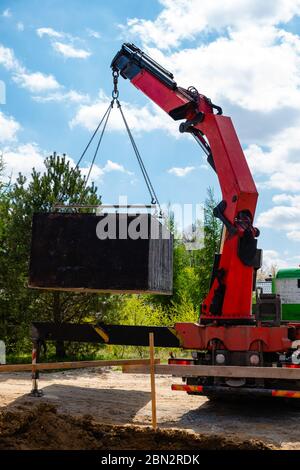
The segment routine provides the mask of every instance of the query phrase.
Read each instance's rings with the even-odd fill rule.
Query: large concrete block
[[[154,217],[149,214],[130,215],[126,214],[107,214],[99,215],[78,213],[74,214],[66,213],[40,213],[33,216],[29,286],[35,288],[58,290],[111,292],[130,293],[152,293],[171,294],[173,277],[173,238],[169,231]]]

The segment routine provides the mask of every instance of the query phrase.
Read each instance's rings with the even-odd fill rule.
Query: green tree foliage
[[[191,244],[186,244],[183,239],[177,232],[175,221],[172,213],[169,213],[166,223],[174,235],[174,260],[173,295],[165,297],[159,296],[151,296],[149,299],[150,303],[154,303],[159,306],[163,306],[163,318],[160,312],[160,321],[164,324],[170,325],[175,321],[196,321],[199,315],[199,306],[208,292],[215,253],[219,251],[222,223],[213,216],[213,210],[217,203],[212,189],[208,188],[207,195],[204,206],[204,222],[196,221],[197,227],[196,233],[199,238],[204,239],[204,245],[195,249],[195,245]]]
[[[62,204],[74,204],[78,203],[91,205],[100,203],[96,188],[93,184],[88,187],[78,168],[72,168],[66,157],[54,154],[45,160],[45,170],[42,174],[33,169],[29,181],[20,173],[17,180],[9,189],[6,194],[9,204],[0,204],[4,212],[5,230],[1,230],[0,237],[1,255],[1,282],[0,305],[3,318],[1,335],[6,339],[8,350],[16,350],[28,341],[28,328],[32,320],[48,320],[59,324],[64,321],[80,321],[86,316],[97,312],[99,305],[97,296],[88,294],[78,295],[70,293],[54,292],[44,292],[32,290],[27,288],[31,232],[31,224],[33,212],[49,212],[55,203]],[[56,346],[58,357],[64,356],[65,352],[62,344],[58,342]]]
[[[2,157],[0,157],[0,261],[1,259],[0,266],[0,330],[1,340],[8,337],[7,331],[6,312],[7,298],[7,294],[5,290],[5,284],[7,273],[6,251],[5,246],[2,241],[7,238],[8,225],[7,224],[7,216],[9,208],[9,198],[7,194],[8,189],[10,184],[4,184],[3,178],[4,166]]]
[[[45,160],[45,170],[42,174],[33,169],[31,176],[27,180],[21,173],[14,184],[5,184],[1,178],[3,164],[0,158],[0,338],[6,341],[8,352],[18,353],[30,350],[30,336],[28,330],[32,321],[52,321],[58,325],[63,322],[102,321],[108,323],[143,325],[160,325],[171,326],[180,321],[197,321],[200,303],[209,290],[209,283],[214,256],[219,247],[221,223],[213,217],[213,209],[216,204],[213,192],[209,189],[205,203],[204,224],[203,228],[204,232],[205,244],[204,248],[188,249],[182,238],[176,236],[174,242],[174,292],[172,296],[129,295],[125,296],[110,295],[81,294],[58,292],[46,292],[28,288],[28,274],[31,234],[31,221],[34,212],[47,212],[53,209],[54,203],[97,205],[101,202],[97,194],[97,189],[93,184],[88,186],[79,169],[73,168],[65,157],[54,154]],[[176,228],[174,216],[170,213],[166,223],[175,234]],[[57,357],[61,357],[65,354],[64,345],[58,342],[56,346]],[[67,345],[68,351],[77,352],[81,346]],[[115,347],[117,354],[122,350]],[[141,354],[142,349],[137,350]]]

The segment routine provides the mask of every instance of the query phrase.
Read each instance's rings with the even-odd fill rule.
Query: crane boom
[[[202,303],[200,321],[195,323],[189,322],[177,322],[172,327],[93,324],[45,323],[36,322],[32,325],[33,361],[38,358],[42,342],[55,340],[145,346],[149,344],[149,333],[154,334],[156,347],[181,348],[194,351],[191,359],[171,357],[168,366],[163,366],[168,373],[180,367],[185,385],[172,385],[172,390],[183,390],[190,394],[203,394],[212,398],[228,395],[266,396],[290,398],[300,398],[300,385],[294,373],[296,368],[300,368],[299,346],[300,342],[300,323],[281,322],[280,298],[273,294],[261,294],[257,296],[256,313],[253,317],[251,308],[253,284],[256,271],[261,266],[261,250],[256,249],[259,232],[253,225],[258,194],[244,154],[230,118],[222,115],[222,109],[192,87],[186,89],[178,87],[172,74],[132,44],[124,44],[112,61],[113,74],[116,81],[119,74],[132,83],[175,120],[182,120],[179,131],[192,133],[205,151],[208,161],[216,172],[221,187],[222,199],[214,210],[214,215],[222,221],[224,226],[220,253],[216,255],[209,292]],[[39,397],[37,386],[38,370],[33,373],[34,388],[32,393]],[[117,99],[117,90],[113,91],[113,99]],[[196,373],[191,366],[198,366]]]
[[[230,118],[222,115],[221,108],[213,104],[211,100],[198,92],[193,86],[186,90],[176,85],[173,75],[134,45],[125,43],[113,59],[111,67],[119,72],[123,78],[127,79],[167,113],[175,120],[185,120],[179,127],[180,132],[188,132],[193,134],[207,150],[209,163],[216,170],[222,193],[222,200],[214,210],[214,215],[222,221],[226,230],[222,250],[215,260],[210,291],[201,306],[201,315],[202,323],[214,320],[219,323],[228,322],[252,322],[252,293],[256,271],[261,265],[261,250],[257,249],[257,238],[259,231],[253,225],[258,193],[242,149]]]

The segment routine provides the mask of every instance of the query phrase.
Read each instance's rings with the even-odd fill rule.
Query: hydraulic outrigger
[[[300,368],[300,354],[296,354],[300,343],[300,323],[282,323],[280,316],[280,300],[278,296],[262,295],[257,298],[257,315],[252,315],[252,294],[255,289],[256,272],[261,267],[262,251],[257,248],[258,229],[253,225],[258,193],[242,149],[230,118],[222,115],[222,109],[192,87],[185,89],[178,87],[171,74],[133,44],[124,44],[111,63],[115,78],[119,75],[128,80],[174,119],[183,121],[179,127],[179,132],[187,132],[193,135],[206,154],[208,162],[217,175],[222,193],[222,200],[214,210],[214,215],[223,222],[223,229],[221,249],[215,258],[209,293],[202,303],[199,323],[176,323],[173,328],[112,325],[83,325],[63,324],[58,327],[50,323],[33,323],[32,340],[38,348],[42,341],[56,340],[147,346],[149,331],[154,332],[156,346],[172,348],[177,347],[194,351],[190,360],[185,364],[213,366],[223,366],[264,367],[265,373],[264,378],[234,377],[206,375],[185,377],[186,385],[176,385],[173,389],[213,396],[225,393],[256,394],[300,398],[300,380],[285,378],[272,378],[271,368]],[[180,364],[180,360],[171,359],[170,364]]]

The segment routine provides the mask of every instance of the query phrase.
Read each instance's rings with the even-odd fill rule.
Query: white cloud
[[[71,35],[71,34],[60,31],[61,32],[57,31],[50,27],[43,27],[36,30],[37,35],[42,38],[42,37],[47,36],[50,40],[51,45],[54,51],[66,58],[71,58],[84,59],[88,58],[91,54],[91,52],[87,50],[80,47],[77,47],[73,44],[82,42],[83,41],[79,38]],[[97,32],[89,29],[87,29],[89,36],[100,37]],[[64,42],[56,40],[58,39],[64,39]]]
[[[221,9],[219,0],[202,1],[200,15],[194,14],[199,8],[199,0],[162,0],[163,10],[154,21],[131,19],[124,28],[127,35],[133,33],[137,35],[147,52],[165,67],[173,72],[176,80],[182,86],[187,87],[191,85],[198,87],[200,92],[212,98],[215,103],[227,102],[248,110],[266,112],[281,108],[288,105],[298,110],[300,103],[300,37],[284,30],[282,25],[296,15],[300,15],[300,0],[268,0],[264,2],[257,0],[224,0]],[[183,39],[190,39],[201,32],[192,46],[174,50]],[[215,29],[221,33],[213,40],[208,41],[204,31],[210,32]]]
[[[3,113],[0,110],[0,143],[2,143],[16,140],[17,133],[20,129],[21,127],[19,123],[11,116],[7,116]]]
[[[25,28],[23,23],[22,22],[18,22],[16,26],[17,30],[21,32],[24,31]]]
[[[94,182],[102,180],[104,173],[102,168],[95,164],[94,164],[91,171],[90,176],[90,181],[94,181]],[[82,167],[80,168],[82,175],[87,176],[89,172],[90,168],[89,166],[87,167]]]
[[[36,31],[38,36],[40,37],[47,36],[54,38],[60,38],[64,36],[64,34],[53,29],[54,28],[46,27],[41,27],[43,28],[38,28]]]
[[[6,18],[10,18],[12,15],[11,10],[8,8],[4,10],[2,14],[2,17]]]
[[[13,148],[8,148],[4,149],[3,154],[3,158],[5,166],[5,172],[6,176],[14,181],[17,177],[20,172],[27,177],[29,177],[32,171],[33,166],[38,171],[42,171],[44,168],[44,160],[46,156],[45,152],[40,149],[36,143],[27,143],[25,144],[20,144]]]
[[[190,173],[191,172],[195,170],[195,167],[191,166],[188,166],[184,167],[174,167],[168,170],[168,173],[173,174],[179,177],[184,177]]]
[[[266,149],[264,151],[260,146],[253,144],[247,147],[245,152],[250,168],[254,174],[263,176],[265,180],[261,186],[270,189],[279,189],[283,191],[291,192],[300,191],[300,162],[298,156],[300,152],[300,138],[299,134],[300,120],[300,116],[294,126],[284,129],[265,142]],[[274,202],[280,202],[275,200]]]
[[[6,116],[0,111],[0,142],[5,146],[1,148],[1,153],[4,163],[4,177],[13,181],[17,178],[19,172],[28,177],[31,173],[33,166],[39,171],[44,168],[44,158],[46,157],[46,153],[41,150],[36,143],[32,142],[26,143],[18,143],[17,134],[21,128],[21,125],[11,116]]]
[[[226,36],[222,36],[209,43],[201,45],[197,44],[192,48],[185,48],[167,54],[158,47],[146,48],[147,52],[162,65],[171,70],[177,83],[186,88],[193,84],[201,92],[210,97],[217,103],[228,102],[248,110],[265,112],[277,109],[287,104],[298,109],[300,102],[300,37],[273,27],[258,28],[257,24],[250,24],[240,31],[228,30]]]
[[[57,102],[82,103],[89,101],[89,96],[81,93],[75,90],[66,90],[64,86],[60,84],[52,74],[45,74],[41,72],[29,72],[16,57],[13,50],[9,48],[7,48],[0,44],[0,65],[3,65],[5,69],[11,73],[13,81],[23,88],[28,90],[35,95],[39,95],[33,97],[36,101],[43,102],[51,102],[49,101]]]
[[[87,28],[87,32],[90,37],[97,39],[101,38],[101,34],[97,31],[93,30],[89,28]]]
[[[64,57],[69,58],[74,58],[85,59],[91,55],[91,52],[84,49],[79,48],[75,48],[73,45],[60,42],[54,42],[52,45],[55,51],[56,51],[64,56]]]
[[[18,144],[12,147],[6,147],[3,151],[3,158],[5,167],[4,176],[14,182],[20,173],[29,178],[34,167],[39,172],[45,171],[44,159],[50,154],[43,150],[35,142],[29,142],[24,144]],[[130,175],[134,174],[124,168],[124,166],[110,160],[107,160],[106,164],[102,167],[94,164],[90,176],[90,180],[97,182],[101,181],[106,173],[115,172],[121,172]],[[90,169],[89,165],[86,167],[80,167],[82,175],[87,175]],[[76,167],[74,161],[69,156],[65,157],[70,161],[72,167]]]
[[[27,70],[16,57],[13,50],[0,45],[0,64],[4,66],[4,68],[12,73],[13,79],[16,83],[22,87],[27,89],[32,92],[44,92],[44,91],[57,89],[61,86],[59,84],[53,75],[47,75],[40,72],[36,72],[32,73]]]
[[[0,141],[4,146],[0,153],[3,157],[5,168],[4,177],[15,181],[20,172],[26,177],[30,177],[33,167],[38,171],[45,171],[44,159],[50,154],[43,150],[34,142],[20,143],[17,139],[17,134],[21,127],[19,123],[11,116],[6,116],[0,111]],[[108,159],[105,164],[101,167],[97,165],[93,165],[90,177],[93,181],[101,180],[105,174],[113,172],[118,172],[126,174],[132,177],[134,173],[126,169],[122,164]],[[87,175],[91,166],[88,166],[80,168],[83,175]],[[75,167],[75,162],[69,156],[65,157],[70,161],[71,165]]]
[[[260,214],[257,219],[257,225],[260,227],[267,227],[271,228],[275,230],[284,230],[289,231],[300,230],[300,206],[296,207],[286,206],[276,206]]]
[[[208,164],[202,164],[201,163],[200,168],[204,170],[209,170],[210,168]]]
[[[3,158],[5,167],[4,176],[14,182],[20,173],[21,173],[29,179],[34,167],[39,173],[45,171],[44,159],[51,153],[41,149],[37,143],[33,142],[29,142],[25,143],[18,143],[3,148]],[[123,166],[115,162],[108,160],[104,167],[102,168],[97,165],[93,165],[92,171],[90,177],[91,180],[96,181],[101,181],[105,173],[113,171],[118,171],[130,174]],[[80,168],[83,175],[88,175],[90,166]],[[67,154],[66,159],[70,161],[71,167],[75,167],[75,162]]]
[[[299,14],[300,3],[299,0],[266,0],[262,3],[261,0],[224,0],[221,6],[219,0],[212,0],[199,4],[199,0],[159,0],[163,7],[163,9],[154,21],[149,20],[134,18],[129,19],[125,28],[123,26],[124,33],[136,36],[141,40],[144,45],[154,44],[162,49],[173,47],[177,47],[183,40],[196,38],[200,33],[215,31],[223,31],[229,27],[241,30],[251,24],[256,24],[259,28],[289,21],[295,14]]]
[[[287,233],[287,238],[293,241],[300,242],[300,230],[296,231],[296,230],[292,231]]]
[[[122,101],[122,108],[131,130],[139,132],[150,132],[158,129],[166,131],[178,138],[178,124],[173,121],[162,111],[155,105],[151,103],[146,106],[139,107]],[[111,99],[101,90],[99,94],[99,98],[93,104],[80,106],[75,116],[70,122],[70,127],[81,126],[91,131],[95,129],[108,107]],[[115,131],[124,131],[125,127],[120,113],[115,107],[111,113],[107,129]]]
[[[276,205],[270,209],[261,213],[257,220],[257,224],[262,227],[266,227],[285,232],[288,239],[294,241],[300,241],[300,195],[298,194],[292,195],[284,193],[273,196],[272,200]]]
[[[122,165],[116,162],[110,161],[112,160],[107,160],[107,161],[103,167],[101,167],[97,165],[93,165],[90,177],[92,181],[97,181],[102,180],[103,176],[107,173],[114,172],[120,172],[131,176],[135,174],[129,171]],[[85,167],[81,167],[81,171],[83,175],[87,175],[89,171],[89,166]]]
[[[273,269],[272,270],[273,267],[280,268],[285,268],[290,267],[290,264],[285,260],[287,259],[282,258],[278,251],[274,250],[264,250],[263,253],[263,271],[272,273]]]
[[[292,206],[296,207],[300,207],[300,195],[298,194],[293,195],[287,194],[283,193],[285,194],[280,194],[273,196],[272,201],[277,204],[281,204],[285,203]]]
[[[57,81],[53,75],[46,75],[40,72],[32,73],[25,72],[21,73],[17,73],[13,76],[13,80],[23,88],[27,89],[31,92],[36,93],[44,92],[50,90],[50,91],[60,89],[60,85]]]
[[[22,70],[21,64],[19,62],[15,57],[14,53],[12,49],[7,48],[0,44],[0,64],[4,66],[6,70],[11,71],[11,70],[20,71]]]
[[[133,175],[133,173],[127,170],[126,170],[124,166],[116,162],[110,161],[112,160],[107,160],[107,161],[104,167],[103,168],[103,172],[108,172],[117,171],[128,174]]]
[[[71,90],[66,92],[62,91],[59,91],[45,95],[40,95],[32,97],[35,101],[43,103],[50,102],[57,102],[76,103],[76,104],[89,102],[90,98],[89,99],[89,95],[80,93],[75,90]]]

